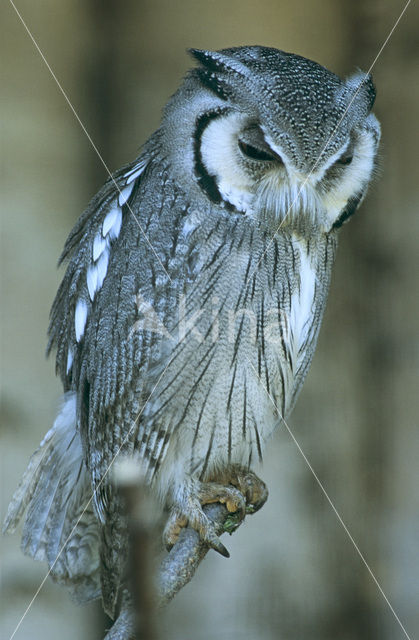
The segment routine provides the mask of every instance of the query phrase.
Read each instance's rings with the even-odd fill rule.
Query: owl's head
[[[380,133],[379,123],[371,111],[376,96],[371,77],[360,72],[343,80],[317,63],[296,55],[265,47],[251,46],[226,49],[216,52],[197,50],[190,51],[200,66],[190,72],[182,86],[167,106],[162,126],[166,134],[168,154],[172,154],[172,163],[181,182],[233,214],[246,215],[274,226],[310,221],[326,231],[338,227],[355,212],[365,193],[374,168]]]

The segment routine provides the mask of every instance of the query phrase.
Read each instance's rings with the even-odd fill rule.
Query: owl
[[[58,416],[33,457],[10,506],[4,527],[11,532],[26,510],[22,543],[25,553],[48,562],[53,579],[68,586],[79,602],[102,596],[105,610],[113,617],[127,561],[127,525],[110,472],[116,457],[132,457],[169,516],[163,534],[167,547],[174,544],[182,526],[192,526],[209,546],[228,556],[202,506],[219,500],[232,512],[255,511],[267,498],[267,489],[252,471],[274,430],[291,411],[312,360],[327,295],[340,227],[354,214],[363,199],[374,170],[381,127],[371,111],[376,96],[371,77],[360,72],[344,80],[313,61],[272,48],[247,46],[216,51],[191,50],[197,63],[165,107],[159,129],[146,142],[138,158],[112,175],[88,206],[70,234],[61,257],[68,265],[51,310],[48,350],[56,349],[56,368],[65,390]]]

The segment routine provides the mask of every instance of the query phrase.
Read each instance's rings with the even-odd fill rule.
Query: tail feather
[[[27,468],[18,487],[15,492],[9,505],[5,520],[3,526],[3,533],[14,533],[27,507],[34,495],[40,477],[44,468],[48,463],[47,459],[50,452],[50,441],[53,435],[53,428],[46,435],[38,448],[31,457]]]
[[[84,482],[78,482],[75,486],[66,503],[61,505],[61,510],[55,509],[48,522],[46,528],[46,534],[50,542],[47,548],[47,560],[51,565],[59,553],[61,545],[65,542],[83,512],[78,509],[79,503],[83,508],[88,506],[88,497],[83,502],[83,496],[87,493]],[[61,495],[65,494],[65,487],[63,487],[67,479],[61,474],[60,482],[57,486],[56,494]],[[81,475],[84,471],[84,463],[81,461],[78,465],[77,475]],[[73,523],[74,512],[78,516]],[[70,530],[68,526],[69,521],[73,525]],[[53,537],[50,532],[54,532]]]
[[[99,537],[98,524],[91,501],[91,486],[83,458],[80,436],[76,428],[76,397],[74,393],[64,395],[64,402],[52,428],[47,434],[30,460],[29,465],[10,503],[3,530],[12,534],[27,508],[22,537],[22,548],[24,552],[38,560],[47,561],[53,579],[69,587],[74,598],[80,602],[100,596],[99,561]]]

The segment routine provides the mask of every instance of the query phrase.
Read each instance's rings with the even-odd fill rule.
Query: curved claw
[[[188,522],[187,518],[174,510],[170,516],[165,528],[163,537],[167,551],[171,550],[178,539],[181,529],[189,524],[199,533],[201,540],[211,548],[218,552],[224,557],[229,558],[230,554],[226,548],[222,543],[216,533],[212,523],[203,512],[198,522],[194,520],[195,527],[192,522]]]
[[[221,555],[226,558],[230,558],[230,554],[226,547],[224,546],[218,537],[215,534],[213,539],[212,536],[210,540],[206,539],[205,541],[210,547]]]
[[[224,504],[229,512],[235,515],[237,523],[236,528],[239,522],[244,519],[246,512],[246,501],[240,490],[233,486],[226,486],[213,482],[204,483],[200,482],[188,487],[184,487],[182,492],[183,500],[176,503],[173,507],[165,528],[163,537],[166,548],[170,550],[178,539],[181,529],[189,525],[198,532],[203,542],[226,558],[230,557],[228,550],[221,542],[211,520],[207,517],[202,508],[203,505],[218,502]]]
[[[182,528],[186,527],[188,523],[188,519],[178,511],[175,508],[171,513],[165,527],[163,535],[163,540],[167,551],[170,551],[173,547],[177,540],[180,532]]]

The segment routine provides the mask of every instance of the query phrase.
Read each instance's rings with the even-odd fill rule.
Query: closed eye
[[[265,161],[273,161],[277,159],[274,155],[267,152],[266,151],[249,144],[239,139],[238,145],[242,153],[247,157],[254,160]]]
[[[283,164],[282,160],[279,155],[276,154],[267,143],[260,127],[256,124],[252,124],[242,131],[238,139],[238,146],[243,156],[247,159],[260,162],[274,162]]]
[[[353,159],[353,153],[351,152],[345,152],[341,157],[336,160],[335,165],[340,166],[345,166],[350,165]]]

